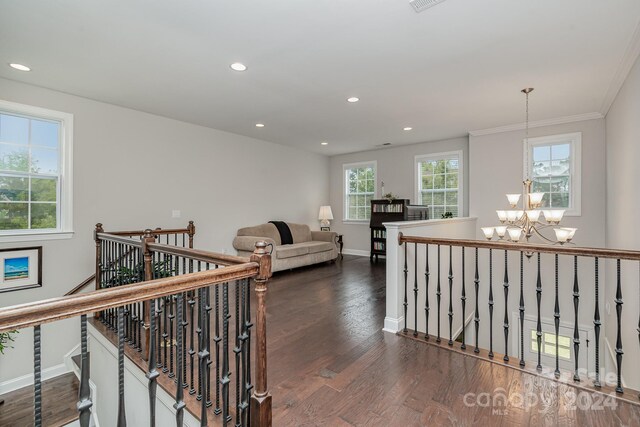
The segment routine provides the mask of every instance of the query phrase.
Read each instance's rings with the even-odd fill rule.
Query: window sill
[[[18,234],[0,234],[0,243],[23,242],[39,241],[52,240],[58,240],[69,239],[73,237],[74,233],[73,231],[69,231],[63,232],[55,231],[53,232],[42,232]]]
[[[346,219],[342,220],[343,225],[344,224],[351,225],[366,225],[368,226],[370,222],[370,220],[347,220]]]

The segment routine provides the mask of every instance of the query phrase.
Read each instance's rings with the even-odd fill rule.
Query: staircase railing
[[[96,282],[100,289],[91,292],[0,309],[0,332],[30,327],[34,327],[34,425],[42,425],[41,354],[41,325],[70,317],[80,317],[81,370],[78,408],[81,426],[89,426],[92,403],[89,388],[87,329],[88,318],[95,312],[95,318],[112,330],[118,349],[118,426],[126,425],[124,369],[125,347],[136,349],[147,362],[151,426],[155,425],[155,409],[157,385],[173,384],[175,395],[176,425],[183,426],[184,408],[198,404],[201,425],[208,425],[210,405],[223,426],[232,421],[235,425],[271,426],[271,397],[267,389],[266,360],[266,284],[271,275],[271,261],[264,242],[258,242],[250,259],[196,250],[155,242],[156,237],[170,235],[169,230],[163,234],[148,229],[141,237],[130,232],[105,233],[98,228],[95,234],[97,251],[96,266]],[[252,364],[250,352],[253,334],[255,356]],[[252,295],[250,279],[255,283],[255,291]],[[252,296],[255,303],[255,315],[251,309]],[[230,344],[230,337],[235,337],[235,343]],[[171,381],[160,378],[165,374]]]
[[[625,283],[635,290],[631,301],[638,302],[640,280],[640,251],[549,245],[407,236],[399,233],[403,260],[404,296],[402,303],[405,318],[400,334],[492,360],[501,359],[503,363],[529,370],[525,356],[525,349],[538,356],[533,372],[542,372],[544,350],[553,355],[552,372],[557,379],[563,374],[575,384],[584,386],[587,378],[593,381],[587,388],[624,395],[623,372],[634,376],[637,371],[633,361],[625,362],[622,336],[630,331],[637,332],[639,341],[624,343],[636,352],[640,341],[640,309],[634,305],[633,312],[623,313],[623,288]],[[603,352],[603,306],[615,305],[615,374],[606,378],[601,373]],[[587,319],[592,325],[589,332],[596,355],[586,368],[579,366],[579,355],[590,343],[581,334]],[[610,260],[615,296],[609,300],[603,297],[603,273],[606,260]],[[570,347],[563,355],[573,363],[571,371],[560,369],[561,346]],[[561,322],[572,331],[572,336],[561,345],[560,333]],[[454,326],[473,315],[473,324],[468,328],[462,327],[457,337]],[[525,331],[525,317],[535,321],[535,338]],[[553,319],[553,330],[548,334],[542,328],[544,315]],[[638,394],[626,397],[637,403]],[[510,316],[511,307],[515,308],[517,316]],[[518,348],[514,364],[512,350]],[[517,345],[509,346],[510,340],[516,340]],[[499,313],[494,313],[495,308],[504,309]]]

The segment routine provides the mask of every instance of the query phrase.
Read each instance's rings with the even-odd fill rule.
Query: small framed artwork
[[[8,249],[0,249],[0,293],[38,287],[42,287],[42,246],[35,247]]]
[[[321,231],[330,231],[330,227],[321,227]]]

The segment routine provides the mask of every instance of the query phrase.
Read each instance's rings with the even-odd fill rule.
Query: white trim
[[[73,114],[22,104],[0,100],[0,110],[36,118],[52,120],[60,123],[59,170],[57,176],[59,180],[59,191],[57,204],[58,210],[58,228],[54,230],[27,230],[0,232],[0,242],[13,242],[70,238],[73,230]],[[57,237],[50,237],[57,234]],[[38,236],[33,238],[30,236]]]
[[[21,242],[36,241],[57,240],[61,240],[73,238],[74,232],[39,232],[37,233],[18,233],[10,235],[0,235],[0,243]]]
[[[529,122],[529,128],[533,128],[549,126],[570,123],[604,118],[604,115],[598,112],[591,112],[593,113],[588,113],[561,117]],[[488,135],[525,129],[525,122],[492,128],[469,131],[469,136],[479,136]]]
[[[370,255],[369,251],[353,249],[344,249],[342,253],[345,255],[352,255],[356,256],[369,257]]]
[[[402,329],[402,326],[404,321],[404,317],[396,318],[385,317],[384,322],[384,326],[382,330],[385,332],[394,333],[394,334],[398,332]]]
[[[419,155],[414,156],[414,201],[416,205],[420,199],[419,194],[419,184],[421,179],[420,172],[418,165],[419,162],[425,160],[441,160],[450,158],[457,155],[459,164],[458,169],[458,217],[462,217],[464,214],[464,160],[463,156],[464,154],[462,150],[454,150],[456,151],[443,152]]]
[[[623,57],[611,81],[606,93],[600,110],[606,117],[614,101],[627,78],[640,53],[640,21],[637,25],[624,53]]]
[[[34,384],[34,373],[25,375],[8,380],[0,383],[0,395],[25,387],[29,386]],[[41,380],[44,381],[51,379],[70,372],[64,362],[60,364],[41,370]]]
[[[373,199],[376,199],[378,196],[377,185],[378,174],[377,176],[377,163],[376,159],[371,161],[367,161],[351,163],[347,163],[343,164],[342,175],[342,179],[343,183],[342,187],[343,197],[342,195],[343,212],[342,217],[343,223],[358,223],[369,224],[369,220],[356,220],[347,218],[348,211],[347,208],[347,188],[346,171],[353,168],[373,166],[374,176],[374,192]]]
[[[581,216],[581,170],[582,158],[581,154],[582,136],[581,132],[552,135],[523,139],[523,181],[530,173],[530,163],[532,162],[527,163],[527,158],[531,159],[532,153],[532,147],[542,145],[551,145],[557,143],[564,143],[569,142],[571,146],[571,179],[570,202],[569,207],[565,211],[565,216]]]
[[[387,222],[383,223],[387,230],[392,229],[398,229],[403,230],[405,229],[419,227],[427,225],[429,226],[434,225],[450,223],[461,222],[477,221],[477,217],[458,217],[456,218],[441,219],[425,220],[409,221]]]

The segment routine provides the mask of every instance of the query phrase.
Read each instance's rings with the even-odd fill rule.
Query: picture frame
[[[330,231],[330,227],[320,227],[321,229],[321,231]]]
[[[34,288],[42,286],[42,246],[36,247],[15,248],[7,249],[0,249],[0,293],[9,292],[26,289]]]

